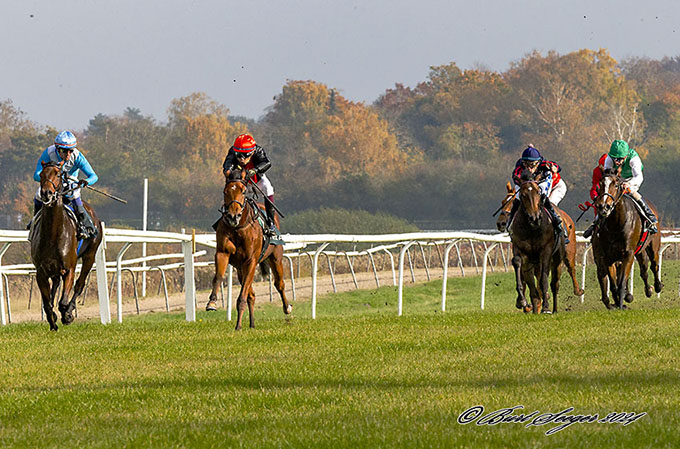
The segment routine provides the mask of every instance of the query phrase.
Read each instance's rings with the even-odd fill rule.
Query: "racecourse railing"
[[[446,296],[450,253],[455,247],[457,254],[457,264],[464,277],[465,273],[461,258],[461,244],[469,243],[473,253],[475,267],[479,269],[477,257],[472,242],[482,243],[484,247],[481,274],[480,308],[484,310],[486,283],[490,254],[496,249],[500,250],[502,261],[507,272],[508,268],[509,249],[503,252],[503,244],[510,244],[508,234],[486,234],[478,232],[450,232],[446,231],[379,235],[343,235],[331,234],[309,235],[283,235],[285,257],[289,262],[293,296],[295,300],[295,279],[293,271],[293,258],[309,258],[311,263],[311,316],[316,319],[317,293],[317,278],[320,257],[324,256],[328,262],[333,289],[337,291],[329,257],[345,256],[355,285],[358,286],[351,258],[365,255],[370,261],[375,278],[376,286],[380,286],[374,258],[375,254],[387,254],[391,263],[392,281],[397,287],[397,315],[403,314],[405,261],[408,257],[412,278],[415,282],[409,249],[417,245],[422,253],[427,277],[431,279],[423,248],[429,246],[444,247],[443,255],[439,253],[442,264],[441,310],[446,311]],[[115,273],[117,306],[117,321],[122,323],[122,271],[139,272],[160,271],[165,282],[164,269],[184,268],[185,316],[187,321],[196,321],[196,310],[195,267],[208,265],[212,262],[198,262],[194,259],[206,251],[196,251],[197,246],[216,248],[215,234],[184,234],[167,232],[130,230],[105,228],[104,239],[97,253],[95,266],[101,323],[106,324],[111,322],[111,318],[107,272]],[[2,265],[2,258],[12,244],[28,242],[28,231],[0,231],[0,323],[6,325],[10,311],[7,275],[29,275],[36,272],[32,264]],[[124,260],[124,256],[132,245],[142,243],[181,244],[182,253],[156,255]],[[680,243],[680,231],[666,231],[662,237],[661,258],[672,243]],[[587,257],[590,247],[590,242],[578,235],[577,242],[585,245],[582,261],[582,285],[584,285]],[[371,248],[359,250],[326,250],[330,244],[348,245],[371,244]],[[230,265],[228,277],[227,317],[231,320],[233,273]],[[107,261],[106,251],[110,243],[121,244],[114,261]],[[144,266],[146,262],[181,258],[181,261],[152,266]],[[392,250],[398,250],[396,268]],[[167,310],[167,288],[164,286]]]

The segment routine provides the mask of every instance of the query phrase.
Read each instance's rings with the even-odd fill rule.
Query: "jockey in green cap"
[[[650,224],[648,230],[652,233],[658,232],[657,225],[657,218],[638,191],[643,181],[643,164],[637,152],[632,148],[630,148],[627,142],[623,140],[614,140],[610,146],[610,150],[604,164],[604,169],[620,169],[620,176],[623,181],[623,187],[628,190],[629,194],[637,203],[641,208]],[[588,229],[584,233],[584,237],[589,237],[598,224],[598,217]]]

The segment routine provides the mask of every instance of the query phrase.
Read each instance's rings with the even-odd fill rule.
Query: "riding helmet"
[[[69,131],[66,130],[59,133],[55,138],[54,143],[57,148],[64,148],[71,149],[76,147],[77,141],[75,135]]]

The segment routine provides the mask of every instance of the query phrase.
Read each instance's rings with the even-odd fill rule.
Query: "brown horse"
[[[224,202],[222,219],[218,223],[216,234],[215,274],[212,285],[212,289],[206,309],[214,308],[217,298],[217,290],[223,281],[227,267],[230,263],[236,268],[241,288],[237,302],[238,316],[235,329],[240,331],[246,300],[249,311],[250,327],[254,329],[254,310],[255,296],[252,285],[258,263],[264,273],[266,269],[264,262],[268,264],[274,276],[274,284],[281,297],[284,314],[291,314],[292,308],[286,297],[283,275],[283,246],[270,244],[263,252],[263,229],[258,223],[256,208],[260,208],[254,201],[246,197],[247,181],[245,170],[225,172]],[[278,216],[274,221],[279,228]]]
[[[570,242],[565,245],[565,252],[563,261],[572,280],[573,291],[576,296],[580,296],[584,293],[577,281],[575,268],[576,246],[575,226],[573,221],[567,213],[555,206],[555,210],[561,216],[564,225],[567,230]],[[516,193],[509,181],[506,185],[506,195],[502,202],[502,206],[501,211],[496,223],[497,229],[501,232],[505,232],[510,213],[512,206],[512,199]],[[518,295],[516,303],[516,308],[523,309],[527,301],[522,296]],[[546,295],[543,304],[543,308],[549,307]],[[525,292],[525,283],[523,280],[521,290]],[[553,310],[556,311],[556,304],[554,304]],[[515,253],[513,244],[513,254]]]
[[[575,278],[574,262],[575,252],[575,233],[573,221],[562,211],[557,212],[562,216],[570,238],[570,245],[573,245],[573,254],[569,257],[562,237],[555,234],[548,212],[543,208],[539,184],[528,173],[523,177],[519,192],[520,206],[510,226],[510,231],[513,253],[512,261],[516,276],[517,306],[528,312],[529,308],[524,293],[525,284],[529,287],[533,313],[541,313],[542,309],[548,312],[548,276],[550,272],[550,285],[553,297],[553,313],[557,312],[557,302],[562,261],[566,264],[573,281],[575,294],[583,294]]]
[[[79,249],[77,236],[77,224],[74,217],[69,216],[63,201],[65,190],[61,170],[63,163],[43,163],[43,169],[40,175],[40,195],[43,205],[38,215],[34,220],[30,233],[32,261],[36,268],[36,280],[41,293],[44,310],[51,330],[57,331],[57,315],[53,310],[53,302],[61,282],[63,282],[62,293],[58,306],[63,324],[67,325],[73,322],[77,298],[83,291],[87,277],[94,263],[96,252],[102,238],[102,224],[91,207],[84,202],[85,206],[98,230],[97,236],[83,241]],[[73,287],[78,257],[82,259],[81,273],[76,282],[72,297],[68,299]]]
[[[654,291],[661,292],[663,285],[660,279],[659,266],[659,253],[661,241],[660,233],[651,234],[640,248],[643,229],[643,222],[633,199],[627,195],[621,179],[616,171],[606,170],[597,189],[598,196],[595,202],[595,206],[600,217],[600,223],[597,231],[592,236],[593,255],[597,266],[597,275],[601,290],[601,300],[608,309],[615,308],[610,304],[607,292],[607,277],[615,306],[621,309],[625,308],[623,301],[629,302],[633,301],[633,293],[627,291],[627,283],[634,258],[637,258],[640,269],[640,275],[644,283],[646,296],[650,297]],[[647,272],[650,261],[654,279],[654,289],[649,285]]]

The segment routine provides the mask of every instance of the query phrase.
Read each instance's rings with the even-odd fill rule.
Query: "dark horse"
[[[218,223],[216,234],[215,274],[207,308],[216,302],[218,288],[223,281],[227,267],[230,263],[236,268],[241,288],[237,302],[238,316],[235,329],[240,331],[246,300],[249,311],[250,328],[254,328],[254,310],[255,296],[252,285],[258,263],[264,273],[266,269],[265,262],[269,265],[274,277],[274,284],[281,297],[284,314],[291,314],[292,308],[286,297],[283,275],[283,246],[270,244],[263,252],[263,231],[258,221],[256,208],[260,208],[254,201],[246,197],[247,181],[245,169],[225,172],[224,202],[222,218]],[[275,220],[277,228],[279,227],[278,216]]]
[[[607,169],[604,174],[597,189],[598,196],[594,204],[600,219],[599,230],[592,235],[593,254],[597,267],[597,275],[600,285],[603,303],[609,309],[615,308],[610,304],[607,292],[607,277],[616,308],[625,308],[623,301],[629,302],[633,301],[633,293],[627,291],[627,283],[634,258],[637,258],[640,269],[640,275],[644,283],[646,296],[650,297],[654,291],[661,292],[663,285],[660,279],[659,266],[659,253],[661,241],[660,233],[650,234],[643,243],[643,221],[633,199],[628,196],[617,171]],[[654,289],[649,285],[647,272],[650,261],[654,279]]]
[[[64,186],[61,170],[63,163],[43,163],[43,169],[40,175],[40,196],[44,206],[34,220],[30,233],[32,261],[36,268],[36,280],[41,293],[44,310],[51,330],[57,331],[57,317],[53,309],[53,302],[60,284],[63,280],[62,294],[58,306],[63,324],[67,325],[73,322],[74,318],[73,312],[76,306],[76,299],[83,291],[87,277],[94,263],[96,252],[102,238],[102,229],[100,221],[90,206],[84,202],[85,206],[98,230],[97,236],[83,241],[78,255],[77,225],[75,217],[70,217],[63,202]],[[73,287],[78,257],[82,257],[82,268],[69,302],[69,296]]]
[[[557,299],[562,262],[564,262],[571,277],[575,296],[584,294],[575,277],[575,257],[576,249],[575,228],[572,220],[565,212],[555,208],[562,218],[571,242],[565,246],[563,238],[555,233],[547,211],[543,208],[539,184],[528,174],[523,177],[519,191],[520,207],[512,221],[510,231],[513,254],[512,262],[516,277],[517,302],[516,306],[526,312],[530,310],[524,294],[525,285],[529,287],[533,312],[549,311],[548,296],[548,272],[551,276],[550,285],[553,297],[553,313],[557,313]],[[508,185],[508,197],[515,191]]]

